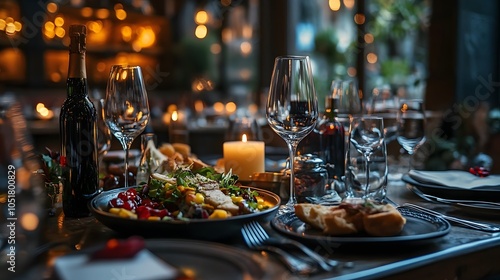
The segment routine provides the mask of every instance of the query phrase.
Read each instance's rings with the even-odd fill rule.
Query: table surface
[[[322,272],[308,276],[308,279],[404,279],[411,276],[411,279],[419,279],[424,277],[428,279],[475,279],[488,277],[493,275],[500,276],[500,268],[497,263],[500,258],[500,233],[488,233],[459,227],[452,225],[450,233],[445,236],[419,246],[368,246],[340,247],[329,250],[309,244],[311,248],[333,259],[345,262],[352,262],[352,266],[345,266],[329,272]],[[123,238],[124,236],[108,228],[92,217],[77,219],[65,219],[63,213],[57,216],[49,218],[46,223],[46,229],[43,234],[44,244],[55,245],[46,248],[30,267],[28,271],[17,275],[21,275],[19,279],[57,279],[53,267],[53,262],[55,257],[100,245],[111,238]],[[388,187],[388,196],[397,203],[412,202],[436,210],[440,212],[477,220],[500,224],[500,215],[494,216],[471,216],[452,206],[425,202],[409,191],[401,181],[391,181]],[[232,239],[220,242],[238,248],[263,257],[259,252],[251,251],[244,246],[241,236],[236,236]],[[265,228],[271,235],[280,236],[266,223]],[[263,255],[277,265],[281,266],[280,262],[268,255]]]

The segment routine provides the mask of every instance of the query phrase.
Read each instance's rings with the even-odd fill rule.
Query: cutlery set
[[[353,264],[342,264],[338,261],[326,258],[299,242],[295,240],[283,237],[279,238],[271,237],[257,221],[251,221],[243,226],[241,230],[242,235],[245,242],[248,247],[255,250],[271,252],[277,256],[288,268],[291,272],[303,275],[314,273],[321,271],[331,271],[342,266],[346,267]],[[458,226],[491,233],[500,232],[500,226],[465,219],[443,214],[412,203],[405,203],[400,205],[386,196],[385,201],[393,205],[398,208],[403,208],[419,212],[448,221]],[[442,198],[424,193],[415,187],[408,184],[407,188],[421,198],[430,202],[454,205],[485,207],[495,210],[500,210],[500,203],[487,201]],[[292,254],[290,249],[298,250],[301,254]]]
[[[324,271],[330,271],[339,266],[339,262],[334,260],[328,259],[322,256],[301,243],[291,239],[283,238],[278,239],[273,237],[270,237],[261,225],[255,220],[244,225],[241,230],[243,238],[248,247],[252,249],[271,252],[276,254],[277,257],[293,272],[300,274],[310,274],[316,272],[320,269]],[[302,258],[295,254],[292,255],[289,251],[281,248],[292,248],[297,249],[308,258]]]

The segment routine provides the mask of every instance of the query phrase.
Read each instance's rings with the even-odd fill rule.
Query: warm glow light
[[[16,21],[14,22],[15,30],[16,32],[20,32],[22,28],[22,24],[20,22]]]
[[[247,142],[247,136],[248,135],[244,134],[242,136],[242,142]]]
[[[222,0],[220,1],[222,5],[228,7],[226,6],[230,6],[232,2],[232,0]]]
[[[340,9],[341,5],[341,4],[340,0],[329,0],[329,6],[332,11],[338,11]]]
[[[14,23],[10,22],[6,25],[5,31],[7,35],[13,35],[16,31],[16,29]]]
[[[228,28],[224,28],[222,31],[221,38],[222,36],[222,40],[224,43],[228,43],[233,40],[233,34],[232,30]]]
[[[95,33],[100,33],[103,27],[103,26],[102,22],[98,20],[99,21],[91,21],[87,23],[88,29],[91,31]]]
[[[50,74],[51,81],[56,83],[61,81],[61,74],[57,72],[54,72]]]
[[[217,43],[215,43],[211,45],[210,50],[212,54],[219,54],[221,51],[221,45]]]
[[[201,39],[205,38],[208,32],[207,27],[204,25],[198,25],[196,28],[195,32],[195,36],[200,39]]]
[[[228,102],[225,107],[227,113],[231,114],[235,112],[237,108],[236,104],[233,102]]]
[[[1,31],[5,30],[6,24],[5,20],[4,19],[0,19],[0,30],[3,30]]]
[[[365,16],[363,14],[357,13],[356,15],[355,13],[354,19],[355,23],[359,25],[364,24],[365,22]]]
[[[369,63],[373,64],[377,62],[378,58],[376,54],[374,53],[368,53],[366,58],[368,63]]]
[[[142,50],[142,46],[140,42],[136,40],[137,41],[132,42],[132,49],[136,52],[140,52]]]
[[[343,0],[344,5],[346,8],[351,9],[353,8],[355,4],[355,0]]]
[[[115,14],[116,18],[120,20],[125,20],[127,18],[127,14],[125,10],[121,9],[117,10],[116,9]]]
[[[172,113],[177,110],[177,105],[173,104],[172,104],[167,107],[167,111],[168,113]]]
[[[128,75],[127,71],[123,71],[120,76],[119,79],[124,80],[126,80]]]
[[[60,27],[56,27],[55,32],[56,36],[60,38],[63,38],[65,34],[65,32],[64,28]]]
[[[52,2],[51,2],[49,3],[48,3],[46,7],[48,12],[53,13],[57,12],[58,8],[57,4]]]
[[[11,17],[7,17],[5,20],[6,23],[14,23],[14,19]]]
[[[206,11],[202,10],[200,11],[198,11],[195,16],[195,22],[198,24],[206,24],[208,21],[208,15]]]
[[[99,72],[104,72],[106,69],[106,63],[102,62],[98,62],[96,66],[96,68],[98,71]]]
[[[199,114],[200,113],[203,111],[204,107],[203,101],[200,100],[196,100],[194,104],[195,111]]]
[[[80,12],[83,17],[87,17],[87,18],[92,16],[93,12],[92,8],[88,7],[83,7],[85,8],[82,8]]]
[[[247,24],[243,26],[242,30],[242,34],[243,38],[247,39],[251,39],[252,37],[253,29],[251,25]]]
[[[348,67],[347,72],[347,74],[351,77],[355,77],[357,72],[356,69],[357,68],[352,67]]]
[[[241,77],[242,80],[249,80],[251,76],[252,72],[250,69],[242,68],[244,69],[242,69],[238,72],[240,77]]]
[[[132,28],[129,26],[123,26],[121,29],[122,39],[126,42],[130,41],[132,37]]]
[[[178,112],[176,111],[174,111],[171,116],[171,120],[175,122],[176,121],[178,120]]]
[[[369,43],[373,43],[374,39],[374,36],[372,34],[368,33],[364,35],[364,39],[366,43],[371,44]]]
[[[55,33],[54,30],[49,30],[45,29],[44,31],[44,35],[48,38],[51,39],[55,37]]]
[[[26,213],[21,216],[21,225],[24,229],[28,231],[32,231],[36,229],[38,227],[39,221],[38,217],[33,213]]]
[[[221,102],[215,102],[213,106],[215,112],[220,114],[221,113],[224,111],[224,104]]]
[[[123,9],[123,5],[120,3],[118,3],[114,5],[114,9],[115,11],[118,10]]]
[[[138,39],[137,39],[140,43],[142,48],[145,48],[150,47],[154,44],[156,40],[156,36],[154,32],[151,27],[148,26],[148,27],[140,29],[140,33]]]
[[[109,17],[109,10],[107,9],[98,9],[96,12],[96,17],[100,19],[105,19]]]
[[[248,42],[245,41],[240,44],[240,48],[242,55],[246,56],[250,54],[252,50],[252,45]]]
[[[36,110],[40,119],[49,119],[53,118],[54,114],[52,110],[47,109],[43,103],[38,103],[36,106]]]
[[[54,21],[55,26],[56,26],[60,27],[64,25],[64,19],[61,17],[59,16],[55,18]]]

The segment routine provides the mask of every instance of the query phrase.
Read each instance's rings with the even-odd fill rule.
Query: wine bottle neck
[[[81,53],[70,53],[69,64],[68,75],[68,79],[71,78],[82,78],[86,79],[87,78],[86,69],[85,57],[85,53]]]

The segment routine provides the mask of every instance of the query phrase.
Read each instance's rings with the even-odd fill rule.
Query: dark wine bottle
[[[62,105],[60,116],[61,155],[63,167],[63,210],[66,217],[84,217],[90,215],[87,204],[98,192],[97,132],[97,116],[95,108],[88,95],[87,80],[85,63],[86,43],[86,25],[72,25],[69,29],[70,42],[69,51],[69,64],[67,82],[67,98]]]
[[[344,126],[337,120],[338,100],[331,97],[326,97],[325,111],[322,118],[318,123],[315,130],[319,132],[321,151],[320,156],[324,161],[328,171],[328,180],[331,184],[334,180],[338,180],[345,174],[345,135]]]

